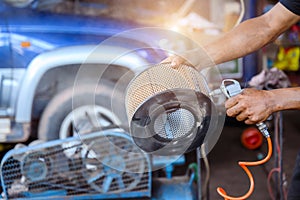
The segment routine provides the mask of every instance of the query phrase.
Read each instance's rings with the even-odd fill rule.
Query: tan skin
[[[294,109],[300,109],[300,90],[299,86],[294,88],[288,88],[282,89],[268,90],[246,89],[239,95],[232,97],[226,101],[225,106],[227,110],[227,116],[237,117],[235,118],[240,121],[245,121],[246,124],[255,124],[264,121],[274,112],[285,110]]]
[[[244,56],[257,50],[263,47],[267,44],[273,41],[281,34],[300,20],[300,16],[294,14],[284,7],[281,3],[277,3],[270,11],[258,17],[247,20],[240,24],[229,32],[225,34],[211,43],[203,46],[206,52],[214,63],[218,64]],[[300,109],[300,88],[298,87],[293,88],[277,89],[268,91],[252,89],[246,89],[240,94],[227,100],[225,104],[227,111],[227,115],[233,117],[240,121],[245,121],[246,124],[255,124],[266,120],[273,112],[291,109]],[[185,61],[182,58],[174,56],[166,59],[165,61],[171,61],[173,66],[175,66]]]
[[[253,52],[261,48],[267,44],[273,41],[281,34],[289,28],[300,20],[300,16],[294,14],[285,8],[281,3],[277,3],[270,11],[258,17],[247,20],[240,24],[229,32],[218,39],[204,46],[204,48],[207,52],[207,53],[216,64],[220,64],[220,63],[235,59]]]

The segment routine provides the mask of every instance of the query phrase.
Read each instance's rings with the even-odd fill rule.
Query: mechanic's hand
[[[272,94],[268,91],[264,90],[260,90],[249,88],[248,89],[244,89],[242,93],[240,94],[230,98],[226,101],[225,106],[227,110],[227,115],[231,117],[235,117],[239,121],[245,121],[246,124],[254,124],[265,121],[272,113],[273,111],[272,109],[274,105],[273,104],[273,98]]]
[[[161,63],[170,63],[171,65],[171,67],[175,68],[175,69],[182,64],[189,65],[189,66],[193,66],[194,65],[189,62],[184,58],[176,55],[171,55],[173,56],[170,56],[163,60]]]
[[[212,67],[216,65],[214,63],[202,48],[198,48],[196,49],[190,50],[179,54],[170,56],[165,59],[160,63],[163,63],[170,62],[172,67],[175,68],[176,68],[182,64],[185,64],[194,68],[199,71],[207,67]]]

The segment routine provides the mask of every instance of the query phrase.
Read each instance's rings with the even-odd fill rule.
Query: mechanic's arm
[[[227,115],[233,117],[240,121],[245,121],[246,124],[254,124],[265,121],[271,114],[278,111],[294,109],[300,109],[300,87],[296,87],[292,88],[288,88],[269,90],[259,90],[250,88],[244,89],[242,93],[236,96],[230,98],[226,101],[225,106],[227,110]]]
[[[218,39],[204,46],[204,48],[213,61],[218,64],[238,58],[246,55],[259,49],[269,43],[273,41],[281,34],[294,24],[300,20],[300,16],[293,13],[286,8],[280,3],[277,3],[270,11],[258,17],[247,20],[243,22],[229,32],[224,35]]]
[[[258,17],[246,20],[230,31],[221,36],[210,43],[204,45],[203,49],[198,49],[183,53],[179,56],[170,56],[162,62],[170,62],[174,67],[182,63],[187,62],[191,63],[195,68],[199,70],[203,67],[211,65],[211,63],[218,64],[244,56],[257,50],[276,39],[282,33],[300,20],[300,16],[293,13],[284,7],[281,3],[277,3],[270,11]]]

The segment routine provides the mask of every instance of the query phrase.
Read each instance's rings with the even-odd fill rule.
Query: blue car
[[[194,48],[196,44],[191,38],[200,38],[195,31],[199,27],[190,27],[189,20],[185,20],[184,32],[192,31],[190,38],[173,30],[177,30],[179,19],[186,15],[195,21],[200,17],[195,15],[201,8],[205,8],[207,2],[176,0],[158,0],[156,3],[140,0],[4,0],[0,4],[0,142],[24,142],[32,138],[46,141],[56,139],[63,139],[78,133],[89,133],[96,130],[117,126],[128,127],[124,98],[127,85],[136,74],[152,64],[161,62],[171,52],[185,51]],[[214,38],[209,35],[203,38]]]
[[[75,132],[86,133],[112,126],[127,124],[124,100],[126,85],[138,70],[152,63],[157,63],[166,57],[165,53],[155,48],[162,38],[167,36],[158,29],[154,31],[146,28],[160,20],[145,10],[147,6],[145,1],[86,1],[50,0],[37,1],[27,0],[20,1],[12,0],[0,1],[0,106],[0,142],[19,142],[26,141],[30,138],[37,138],[45,141],[72,136]],[[124,84],[116,88],[118,81],[125,76]],[[138,17],[142,12],[149,20],[147,21]],[[115,109],[111,107],[117,105]]]
[[[188,195],[189,199],[196,199],[192,178],[183,175],[181,183],[171,180],[174,164],[184,164],[185,158],[176,156],[150,157],[133,145],[132,140],[128,135],[128,123],[125,98],[127,86],[136,75],[153,64],[159,63],[171,53],[193,49],[196,44],[186,36],[171,30],[179,15],[172,15],[179,9],[184,16],[193,6],[192,1],[178,0],[160,0],[156,2],[140,0],[2,0],[0,6],[0,143],[29,143],[34,140],[27,148],[20,144],[3,157],[1,164],[1,179],[4,198],[44,198],[49,196],[60,197],[72,196],[76,199],[94,199],[127,197],[167,198],[173,190],[174,186],[183,189],[172,198],[182,199]],[[166,187],[162,187],[159,180],[153,182],[156,187],[152,192],[151,168],[157,170],[168,165],[165,171],[170,182]],[[129,157],[124,150],[135,148],[138,152]],[[95,157],[96,149],[107,152]],[[78,144],[78,134],[82,134],[80,138],[82,143]],[[16,156],[10,153],[21,151]]]

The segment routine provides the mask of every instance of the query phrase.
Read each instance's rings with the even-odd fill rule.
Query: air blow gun
[[[256,124],[257,127],[266,139],[267,139],[268,143],[268,152],[267,156],[263,159],[259,161],[251,162],[239,162],[239,164],[244,170],[248,176],[250,181],[250,184],[248,192],[244,195],[239,197],[234,197],[227,195],[224,189],[219,187],[217,188],[217,192],[226,200],[242,200],[246,199],[253,193],[254,189],[254,180],[252,175],[250,171],[247,167],[248,166],[255,166],[263,164],[268,161],[271,157],[272,153],[272,143],[270,137],[270,135],[267,129],[267,127],[265,123],[261,122],[261,123]],[[239,94],[243,91],[240,86],[239,82],[233,79],[227,79],[223,80],[219,90],[213,91],[213,93],[219,93],[221,92],[228,98],[232,97]]]

